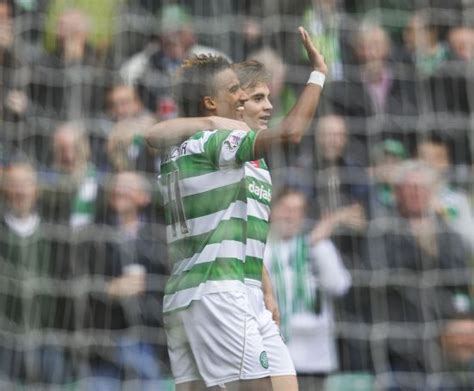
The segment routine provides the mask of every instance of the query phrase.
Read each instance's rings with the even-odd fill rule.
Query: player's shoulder
[[[204,152],[204,146],[207,141],[211,136],[213,132],[207,131],[200,131],[195,134],[177,145],[171,146],[163,159],[162,164],[165,164],[169,162],[176,161],[182,157],[188,156],[196,154],[200,154]]]
[[[232,149],[237,146],[247,137],[249,132],[245,130],[233,129],[216,129],[212,130],[204,131],[195,134],[193,137],[195,137],[202,142],[204,147],[211,150],[215,149],[219,149],[224,146],[227,146]]]

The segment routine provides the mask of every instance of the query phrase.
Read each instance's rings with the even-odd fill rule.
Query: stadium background
[[[237,62],[252,57],[265,62],[271,72],[275,123],[288,111],[309,74],[296,28],[305,25],[331,67],[318,116],[332,115],[344,120],[343,146],[336,160],[337,176],[316,158],[321,153],[316,120],[299,148],[277,149],[269,156],[276,190],[292,185],[310,197],[305,223],[310,230],[323,217],[355,203],[364,207],[353,226],[340,221],[330,234],[352,276],[352,289],[334,302],[339,368],[328,379],[327,390],[386,389],[397,370],[411,387],[421,381],[419,389],[460,390],[473,388],[474,351],[472,270],[473,262],[473,182],[472,75],[474,56],[473,1],[413,0],[296,0],[198,0],[192,1],[128,0],[0,0],[0,105],[1,115],[0,154],[2,170],[2,233],[0,240],[0,389],[11,389],[16,385],[34,388],[43,383],[47,389],[71,389],[126,385],[130,389],[143,389],[146,385],[172,389],[162,329],[160,299],[167,270],[159,198],[155,186],[160,154],[149,150],[134,133],[158,120],[176,117],[178,110],[172,96],[172,75],[187,54],[214,50]],[[421,141],[429,139],[447,146],[451,162],[442,172],[451,197],[464,203],[443,201],[435,211],[447,221],[446,230],[454,231],[457,241],[438,242],[445,260],[420,252],[418,260],[437,263],[418,267],[389,265],[383,226],[396,215],[396,205],[376,205],[382,179],[374,173],[390,156],[390,168],[416,154]],[[145,231],[138,239],[118,224],[117,211],[108,192],[120,193],[120,179],[131,185],[135,206],[143,211],[138,218]],[[15,235],[7,221],[17,202],[29,197],[40,217],[42,228],[32,234]],[[389,318],[390,292],[400,296],[414,288],[426,289],[419,303],[409,293],[405,299],[425,316],[409,316],[402,307],[396,320]],[[19,190],[8,168],[27,161],[35,167],[37,182],[31,179],[33,190]],[[420,347],[418,357],[412,357],[413,350],[393,349],[391,338]],[[382,87],[370,86],[370,74],[380,66],[384,69]],[[408,259],[407,250],[390,241],[390,250]],[[449,344],[448,337],[460,338],[463,351]],[[455,267],[449,268],[450,257],[457,255]],[[453,243],[467,248],[460,255]],[[116,176],[124,171],[143,175]],[[305,384],[312,390],[311,376]]]

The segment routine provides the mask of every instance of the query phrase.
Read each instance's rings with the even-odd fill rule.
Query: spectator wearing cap
[[[402,161],[407,158],[407,153],[405,147],[400,141],[393,139],[387,139],[374,146],[372,153],[372,163],[369,169],[372,185],[371,189],[370,206],[370,214],[371,218],[375,218],[393,213],[395,208],[395,200],[394,187],[395,176],[397,168]]]

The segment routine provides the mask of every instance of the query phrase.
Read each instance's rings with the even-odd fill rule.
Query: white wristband
[[[307,82],[307,84],[311,84],[309,83],[315,84],[321,87],[322,88],[324,84],[325,80],[326,77],[324,73],[317,71],[312,71],[309,78]]]

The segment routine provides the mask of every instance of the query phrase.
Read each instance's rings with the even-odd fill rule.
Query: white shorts
[[[267,352],[271,376],[281,376],[296,375],[295,367],[288,349],[282,338],[277,324],[273,321],[271,312],[265,306],[262,288],[258,286],[249,284],[248,287],[250,305],[257,318],[258,328],[263,340],[265,351]]]
[[[204,380],[207,387],[223,385],[234,381],[256,379],[270,376],[269,364],[256,318],[249,306],[248,296],[247,292],[223,292],[204,295],[200,300],[194,301],[188,308],[165,315],[164,317],[171,367],[176,384],[199,380]]]

